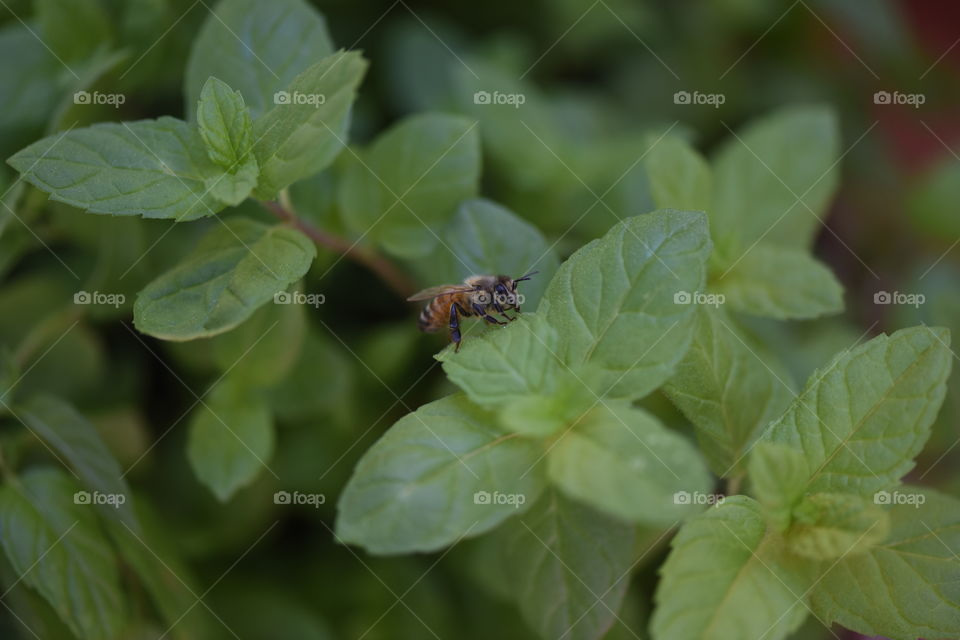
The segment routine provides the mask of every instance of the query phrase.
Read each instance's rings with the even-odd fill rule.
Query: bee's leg
[[[488,314],[484,307],[478,303],[474,303],[472,306],[475,313],[479,316],[483,318],[490,323],[499,325],[503,325],[507,323],[505,323],[498,320],[494,317]]]
[[[459,327],[458,306],[457,302],[450,305],[449,321],[450,335],[451,339],[455,344],[455,352],[458,352],[461,341],[461,333]]]
[[[500,315],[509,321],[515,320],[515,318],[507,315],[499,300],[495,297],[493,302],[493,306]],[[509,300],[509,293],[502,284],[498,284],[495,288],[496,293],[501,295],[503,300]]]

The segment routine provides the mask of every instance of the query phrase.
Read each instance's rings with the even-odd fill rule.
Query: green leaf
[[[545,312],[559,332],[565,345],[560,354],[570,366],[589,364],[597,373],[601,392],[612,397],[641,397],[659,386],[669,377],[689,347],[696,322],[693,305],[675,303],[675,293],[702,291],[705,277],[705,262],[711,247],[705,214],[666,210],[626,219],[601,238],[578,250],[560,268],[548,287],[540,311]]]
[[[479,336],[464,340],[460,353],[448,348],[436,356],[450,380],[464,390],[472,401],[482,405],[498,405],[514,399],[532,394],[552,392],[555,388],[557,373],[561,366],[554,355],[557,351],[559,339],[557,333],[542,314],[525,314],[506,326],[490,330]]]
[[[698,324],[692,345],[673,376],[663,388],[666,395],[694,425],[700,446],[713,471],[723,477],[742,466],[742,458],[763,427],[782,414],[794,395],[789,386],[790,375],[781,364],[759,344],[747,337],[724,312],[710,307],[702,307],[697,314]]]
[[[298,360],[307,332],[307,318],[301,304],[276,304],[276,297],[274,303],[260,308],[247,320],[234,330],[214,337],[212,347],[213,359],[221,371],[230,373],[231,378],[242,381],[248,386],[270,386],[283,380]]]
[[[811,593],[810,602],[813,611],[826,625],[835,622],[866,636],[882,635],[893,640],[913,640],[917,638],[960,638],[960,584],[957,579],[960,568],[960,500],[928,489],[912,487],[909,494],[901,490],[900,495],[920,499],[898,504],[889,510],[891,529],[885,542],[863,554],[844,557],[827,571]]]
[[[4,96],[4,106],[0,113],[0,130],[42,130],[46,124],[63,92],[61,76],[63,67],[36,36],[36,32],[26,25],[7,21],[0,30],[0,59],[16,60],[16,64],[0,65],[0,95]]]
[[[789,524],[793,507],[802,496],[805,483],[810,473],[806,460],[801,452],[788,446],[759,441],[752,449],[748,466],[748,471],[753,494],[763,506],[768,517],[777,525],[779,530],[784,530]]]
[[[552,246],[538,229],[509,210],[491,201],[483,199],[471,199],[460,204],[451,224],[441,235],[444,244],[436,251],[449,265],[446,269],[452,282],[459,282],[472,274],[505,274],[515,278],[535,270],[538,272],[532,279],[521,284],[518,290],[524,295],[523,308],[536,309],[550,279],[560,264]]]
[[[919,453],[930,434],[930,427],[944,398],[946,379],[950,371],[949,331],[938,328],[917,327],[898,331],[890,336],[882,335],[834,359],[824,370],[814,373],[801,394],[765,434],[763,441],[783,444],[802,451],[810,470],[803,493],[844,492],[867,496],[893,485],[914,466],[913,458]]]
[[[8,159],[8,163],[20,172],[25,180],[49,194],[51,198],[93,213],[119,215],[140,215],[147,218],[165,218],[187,221],[214,214],[225,207],[210,191],[210,185],[225,174],[209,159],[203,140],[194,126],[170,117],[156,119],[122,123],[101,123],[45,138],[21,150]]]
[[[274,428],[268,404],[263,396],[229,377],[217,385],[202,404],[196,408],[191,420],[187,452],[191,465],[199,480],[213,492],[220,501],[227,502],[237,490],[251,483],[268,464],[274,449]]]
[[[435,246],[442,228],[451,218],[460,202],[477,195],[481,165],[479,140],[476,124],[462,117],[430,113],[406,118],[379,136],[369,148],[360,153],[360,159],[349,164],[340,187],[338,199],[346,222],[357,233],[367,232],[389,252],[401,258],[414,258],[425,255]]]
[[[786,537],[791,552],[816,560],[827,560],[860,553],[885,539],[889,530],[889,520],[885,511],[878,506],[858,496],[840,493],[817,493],[805,497],[793,511],[794,521]]]
[[[843,308],[843,288],[829,269],[824,264],[802,251],[772,245],[758,244],[747,251],[731,266],[712,282],[712,289],[725,296],[725,300],[734,310],[754,315],[783,319],[807,319],[840,312]]]
[[[208,16],[192,46],[187,65],[185,87],[186,110],[192,119],[203,87],[209,77],[214,76],[239,90],[255,119],[269,111],[274,104],[274,94],[288,86],[297,75],[319,60],[333,53],[334,49],[323,16],[303,0],[276,0],[267,4],[256,0],[222,0]]]
[[[32,432],[43,440],[69,463],[85,486],[92,491],[115,496],[123,496],[122,501],[117,500],[117,506],[105,505],[101,512],[114,515],[136,530],[138,526],[133,512],[131,491],[123,476],[122,470],[94,426],[69,404],[53,396],[38,395],[17,406],[16,415],[23,420]]]
[[[225,202],[235,206],[243,201],[256,186],[259,169],[256,159],[252,152],[252,121],[243,101],[242,95],[217,78],[211,77],[204,85],[198,106],[197,123],[211,160],[230,174],[223,180],[217,180],[214,184],[223,188],[214,188],[214,194]]]
[[[544,451],[542,445],[495,429],[493,415],[472,404],[461,394],[433,402],[402,418],[362,456],[338,503],[337,534],[344,542],[362,545],[371,553],[382,554],[433,551],[453,543],[465,536],[475,536],[490,530],[504,520],[529,508],[541,493],[545,484],[541,467],[535,464]]]
[[[134,306],[134,322],[139,331],[167,340],[187,340],[219,334],[236,326],[247,318],[258,308],[305,274],[316,254],[314,244],[299,231],[283,226],[268,226],[248,219],[236,218],[225,221],[203,238],[194,251],[179,265],[157,278],[140,292]]]
[[[649,179],[651,192],[655,206],[659,208],[668,208],[698,211],[710,211],[712,207],[712,179],[711,170],[706,160],[693,148],[680,138],[668,136],[653,146],[644,161]]]
[[[656,418],[622,401],[614,401],[592,409],[559,437],[548,455],[549,474],[553,482],[569,495],[609,513],[629,521],[670,526],[696,510],[694,502],[684,499],[677,494],[706,494],[712,482],[705,464],[694,447],[683,437],[663,427]]]
[[[79,488],[64,472],[48,468],[35,468],[25,473],[17,482],[0,487],[0,541],[11,563],[24,582],[38,591],[76,635],[88,640],[112,640],[118,637],[125,624],[126,604],[119,577],[119,568],[112,549],[102,533],[94,510],[87,504],[77,504],[74,497]]]
[[[714,202],[710,212],[719,253],[735,259],[741,251],[762,238],[764,242],[793,249],[809,249],[840,179],[838,166],[840,137],[837,119],[830,109],[816,106],[786,108],[751,124],[741,133],[731,135],[714,160]]]
[[[766,526],[758,504],[746,496],[733,496],[687,522],[672,541],[670,554],[660,571],[661,577],[655,596],[656,607],[651,624],[652,635],[655,640],[680,638],[692,640],[726,640],[733,638],[776,640],[784,638],[801,624],[807,613],[802,597],[814,579],[805,565],[810,563],[784,553],[781,542],[765,533]]]
[[[321,60],[298,75],[275,101],[275,105],[254,122],[254,150],[261,172],[255,195],[263,200],[273,198],[283,188],[299,180],[318,173],[329,165],[346,144],[351,107],[367,64],[358,52],[339,52]]]
[[[64,0],[36,0],[35,5],[40,34],[43,44],[49,48],[54,56],[68,62],[81,61],[91,55],[99,48],[109,43],[111,36],[110,22],[100,3],[92,1]]]
[[[616,619],[628,585],[633,556],[634,528],[566,497],[554,490],[547,490],[526,514],[511,520],[494,534],[504,575],[527,623],[545,638],[593,639],[601,637]]]
[[[951,214],[951,210],[960,197],[960,162],[952,156],[948,156],[940,162],[924,172],[908,192],[906,205],[909,218],[914,225],[924,231],[952,243],[960,234],[960,217]]]

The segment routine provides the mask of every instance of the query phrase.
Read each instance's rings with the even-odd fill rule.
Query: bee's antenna
[[[535,275],[539,273],[539,270],[529,272],[518,279],[514,279],[514,283],[529,280]]]

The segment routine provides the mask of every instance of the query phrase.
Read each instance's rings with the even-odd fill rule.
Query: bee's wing
[[[435,298],[439,296],[474,291],[473,287],[461,285],[439,285],[425,289],[407,298],[407,301],[420,301]]]

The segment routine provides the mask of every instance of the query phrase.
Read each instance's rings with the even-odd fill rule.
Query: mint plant
[[[440,73],[454,99],[380,122],[364,114],[365,75],[378,58],[335,46],[324,17],[304,1],[221,0],[198,26],[181,79],[185,116],[66,124],[70,106],[44,114],[48,129],[11,155],[0,231],[0,468],[0,600],[12,614],[11,633],[54,639],[219,638],[243,631],[270,637],[367,637],[395,607],[413,615],[378,637],[426,637],[448,621],[405,600],[437,565],[464,599],[505,601],[520,623],[484,611],[483,637],[718,639],[776,640],[836,626],[899,640],[960,637],[960,500],[909,475],[937,427],[941,406],[952,393],[951,307],[936,319],[847,343],[804,379],[770,334],[844,310],[844,287],[812,248],[840,180],[841,134],[833,109],[818,105],[781,108],[729,134],[708,159],[679,130],[643,131],[603,143],[608,155],[582,183],[601,211],[569,238],[547,217],[579,142],[558,123],[578,117],[485,57],[475,65],[511,96],[498,104],[469,65]],[[465,325],[462,349],[420,341],[405,298],[416,289],[481,273],[519,274],[538,271],[522,288],[524,314],[502,326]],[[47,94],[100,88],[140,31],[114,25],[99,5],[42,0],[35,16],[54,51],[85,73],[69,86],[45,80]],[[615,189],[606,162],[624,152],[637,156],[645,207],[618,214]],[[418,386],[428,350],[441,365],[440,384],[407,397]],[[320,600],[351,612],[329,627],[316,612]],[[357,563],[385,590],[357,591]],[[68,265],[53,248],[66,239],[82,248]],[[455,608],[455,633],[470,633],[467,612]],[[241,578],[228,575],[248,554],[255,568]],[[22,40],[19,32],[0,36],[0,52]],[[18,220],[40,243],[11,235]],[[269,553],[258,551],[262,539],[283,535]],[[532,216],[514,213],[531,200],[542,204]],[[551,153],[517,140],[528,132]],[[513,194],[510,207],[494,198],[498,188]],[[428,579],[426,601],[442,600]],[[379,320],[384,306],[403,321]]]

